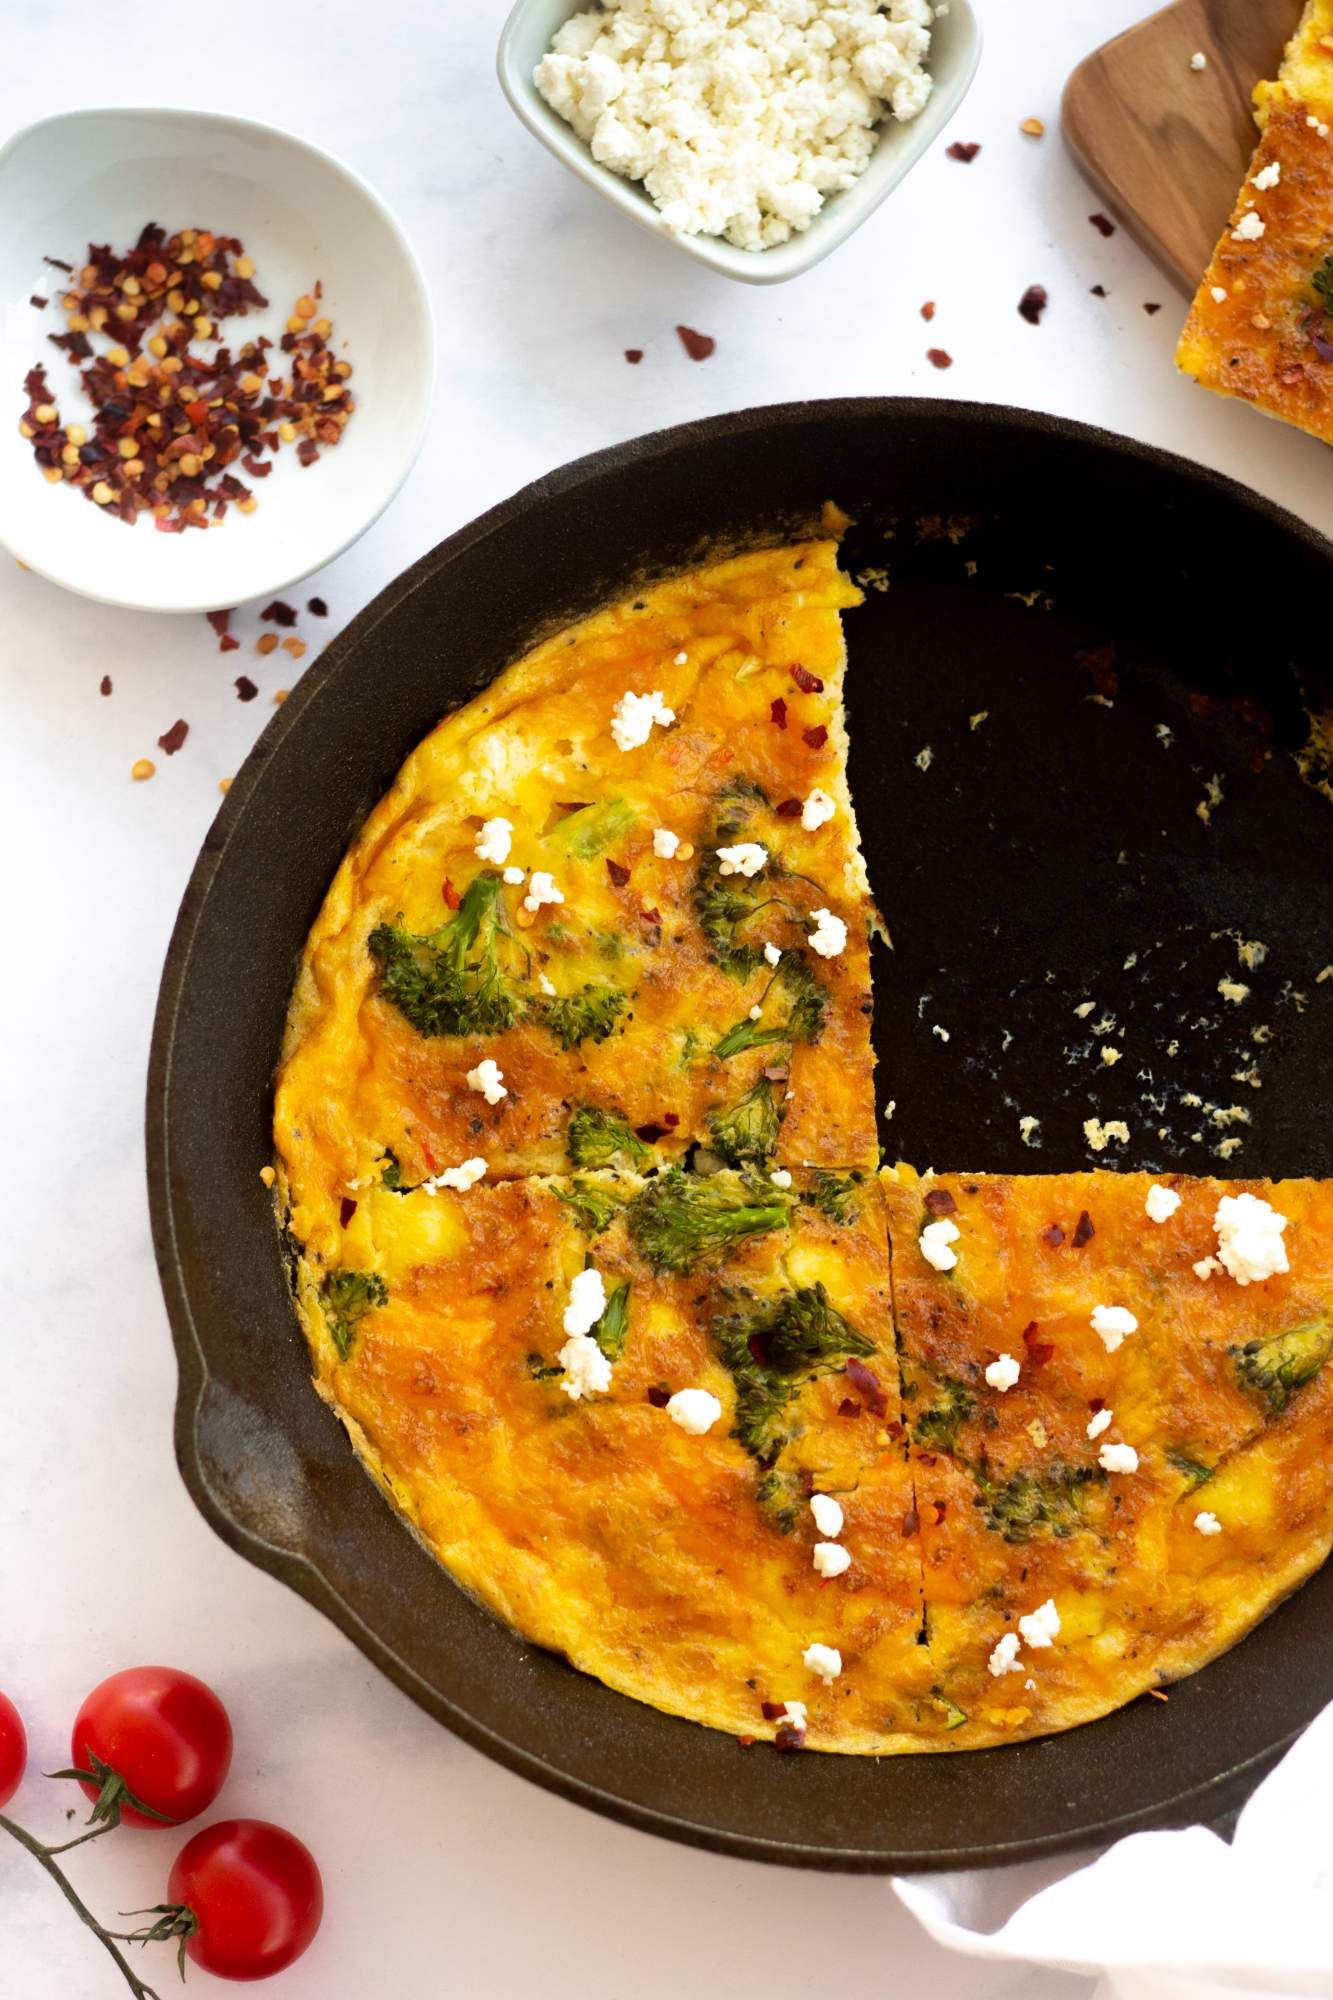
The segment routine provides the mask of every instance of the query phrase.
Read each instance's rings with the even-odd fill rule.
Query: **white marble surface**
[[[238,1759],[221,1806],[280,1818],[311,1839],[326,1874],[329,1914],[318,1944],[278,1989],[291,2000],[374,1994],[664,2000],[682,1987],[772,2000],[938,1991],[958,2000],[1085,1994],[1086,1981],[976,1967],[930,1948],[882,1884],[769,1870],[676,1848],[592,1817],[495,1768],[418,1713],[306,1605],[229,1553],[196,1516],[173,1467],[170,1426],[175,1372],[148,1240],[140,1128],[144,1066],[158,971],[179,896],[226,774],[243,758],[284,675],[246,650],[222,659],[204,622],[107,613],[0,562],[0,786],[8,942],[0,956],[4,1084],[5,1386],[0,1402],[0,1678],[31,1721],[35,1769],[63,1761],[68,1722],[85,1688],[117,1665],[162,1657],[196,1669],[223,1691],[237,1724]],[[990,46],[954,135],[984,142],[970,168],[935,153],[848,248],[791,288],[748,290],[706,273],[628,226],[557,168],[515,124],[493,82],[492,55],[506,0],[283,0],[214,33],[207,13],[147,27],[90,0],[14,0],[4,11],[0,133],[80,99],[130,102],[167,81],[198,103],[284,121],[346,155],[397,207],[425,263],[438,318],[440,375],[432,438],[403,495],[362,543],[314,583],[332,606],[329,634],[420,551],[529,478],[584,451],[657,425],[752,403],[854,391],[943,393],[1044,406],[1157,440],[1245,478],[1328,530],[1333,527],[1328,461],[1315,444],[1191,391],[1170,366],[1181,304],[1122,233],[1107,243],[1085,221],[1094,206],[1055,133],[1061,80],[1095,41],[1149,11],[1148,0],[980,0]],[[0,1845],[0,1996],[100,2000],[125,1989],[25,1856]],[[76,1876],[104,1912],[159,1898],[172,1836],[119,1834],[87,1854]],[[179,714],[191,738],[148,785],[130,786],[128,767]],[[54,1787],[32,1777],[14,1811],[54,1833]],[[671,330],[682,320],[718,337],[713,360],[691,364]],[[1052,294],[1044,324],[1025,326],[1013,306],[1034,280]],[[231,687],[242,667],[261,681],[261,699],[243,707]],[[1051,127],[1041,144],[1016,129],[1033,112]],[[924,361],[932,343],[956,356],[946,375]]]

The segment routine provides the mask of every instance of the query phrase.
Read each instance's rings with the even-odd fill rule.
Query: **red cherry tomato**
[[[198,1966],[218,1976],[236,1980],[262,1979],[283,1970],[305,1951],[318,1931],[323,1911],[323,1884],[312,1854],[299,1839],[275,1825],[253,1818],[218,1822],[193,1836],[177,1857],[168,1880],[168,1902],[190,1912],[194,1922],[185,1939],[184,1950]]]
[[[8,1697],[0,1692],[0,1808],[7,1804],[17,1791],[23,1776],[27,1759],[27,1741],[24,1725],[17,1709]]]
[[[231,1761],[232,1733],[227,1713],[216,1694],[204,1682],[181,1670],[147,1665],[114,1674],[88,1694],[75,1720],[71,1746],[73,1767],[91,1773],[82,1790],[94,1801],[108,1789],[108,1769],[121,1783],[119,1810],[124,1824],[146,1827],[185,1823],[205,1810],[220,1792]],[[160,1817],[137,1811],[126,1794]]]

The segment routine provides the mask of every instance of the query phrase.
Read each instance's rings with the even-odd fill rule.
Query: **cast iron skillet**
[[[235,779],[188,886],[165,969],[148,1078],[148,1154],[153,1230],[181,1373],[175,1437],[182,1474],[204,1516],[232,1547],[302,1592],[429,1712],[519,1773],[636,1826],[746,1857],[876,1871],[993,1863],[1230,1811],[1333,1692],[1333,1565],[1232,1652],[1170,1692],[1063,1736],[982,1753],[869,1760],[753,1749],[625,1699],[512,1636],[459,1590],[385,1505],[314,1393],[260,1168],[269,1159],[270,1084],[297,953],[358,821],[429,727],[543,632],[717,547],[773,537],[833,499],[856,518],[848,564],[872,575],[866,607],[849,618],[853,783],[872,874],[896,943],[876,969],[885,1151],[938,1167],[1050,1170],[1089,1165],[1082,1120],[1125,1118],[1132,1136],[1102,1156],[1111,1165],[1215,1171],[1221,1135],[1241,1135],[1235,1173],[1333,1173],[1328,1101],[1333,982],[1315,983],[1333,938],[1328,803],[1296,768],[1311,711],[1327,704],[1330,545],[1254,495],[1191,464],[1095,430],[1011,409],[867,399],[761,409],[636,439],[550,475],[441,544],[380,596],[302,679]],[[1257,970],[1240,966],[1237,938],[1268,947]],[[1218,995],[1224,974],[1252,987],[1240,1004]],[[1114,1069],[1099,1060],[1104,1040],[1126,1052]],[[1213,1120],[1238,1103],[1250,1122]]]

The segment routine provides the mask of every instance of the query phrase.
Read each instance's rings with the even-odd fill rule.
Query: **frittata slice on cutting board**
[[[412,1184],[478,1159],[491,1177],[604,1166],[638,1170],[671,1162],[701,1141],[728,1165],[874,1166],[877,1158],[869,1028],[871,907],[846,783],[841,610],[860,596],[838,570],[836,542],[817,541],[747,554],[653,587],[542,644],[439,726],[410,757],[343,862],[307,944],[290,1014],[277,1102],[277,1136],[296,1202],[353,1189],[387,1148]]]
[[[938,1694],[958,1711],[952,1746],[967,1748],[1072,1726],[1199,1667],[1238,1638],[1326,1557],[1333,1526],[1333,1183],[1237,1183],[1105,1173],[1044,1177],[922,1176],[903,1166],[883,1176],[891,1228],[894,1298],[923,1562],[928,1648]]]
[[[1182,370],[1207,388],[1242,400],[1333,443],[1333,0],[1309,0],[1275,83],[1261,83],[1254,96],[1262,135],[1235,207],[1195,298],[1176,356]]]
[[[348,1208],[303,1217],[297,1298],[322,1394],[335,1406],[373,1475],[457,1578],[518,1631],[624,1692],[677,1715],[791,1748],[884,1752],[934,1747],[948,1720],[932,1693],[921,1635],[921,1575],[899,1406],[882,1203],[876,1179],[802,1174],[788,1188],[752,1172],[698,1176],[671,1168],[649,1180],[609,1173],[480,1185],[463,1194],[373,1185]]]

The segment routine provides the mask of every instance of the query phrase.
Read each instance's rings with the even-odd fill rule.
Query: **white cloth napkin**
[[[974,1957],[1032,1963],[1100,1977],[1093,2000],[1264,2000],[1276,1994],[1316,2000],[1333,1995],[1333,1707],[1308,1729],[1244,1807],[1231,1845],[1203,1827],[1130,1835],[1069,1874],[1067,1861],[1045,1861],[996,1871],[894,1877],[893,1889],[937,1941]]]

